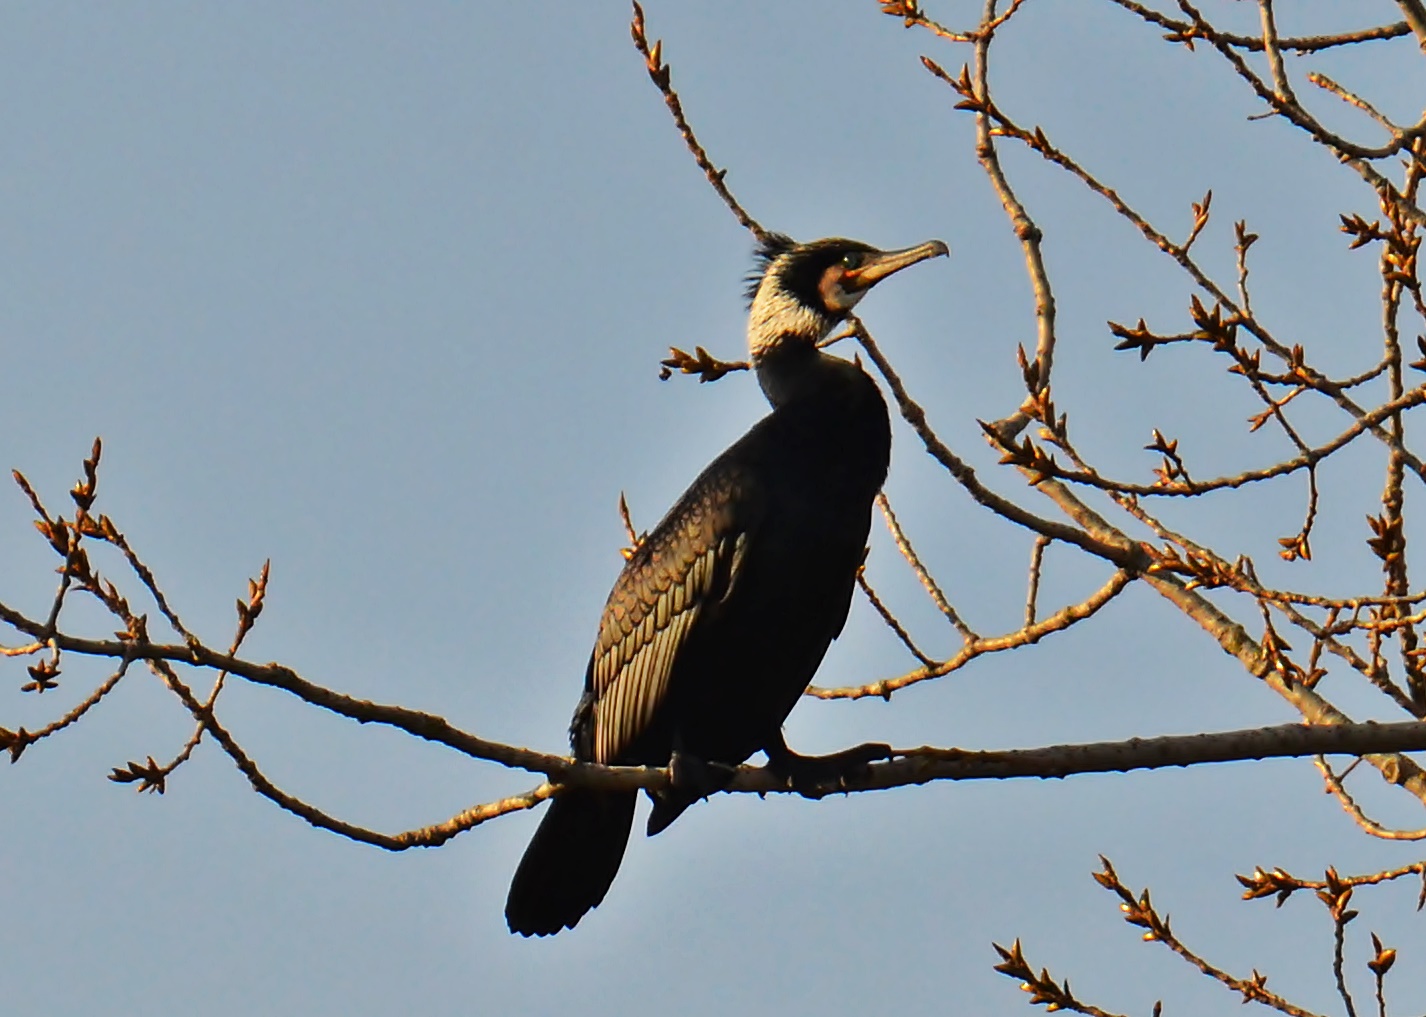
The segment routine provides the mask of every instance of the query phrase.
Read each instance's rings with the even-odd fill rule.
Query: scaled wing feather
[[[711,543],[699,554],[672,562],[661,561],[658,554],[634,566],[615,588],[601,625],[600,637],[591,665],[590,681],[594,697],[594,761],[612,763],[646,729],[668,694],[669,683],[679,652],[703,615],[716,607],[729,588],[732,570],[747,536],[730,534]]]

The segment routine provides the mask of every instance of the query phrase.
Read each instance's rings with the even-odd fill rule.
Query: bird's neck
[[[753,364],[762,390],[774,409],[805,401],[811,398],[833,395],[856,376],[865,376],[858,366],[823,352],[812,343],[799,338],[768,345],[753,354]]]
[[[780,436],[775,446],[791,452],[777,459],[772,468],[786,475],[788,488],[817,492],[820,496],[867,506],[886,478],[889,462],[891,438],[888,409],[877,385],[858,364],[823,352],[810,343],[787,343],[752,358],[759,381],[774,409],[761,424]],[[862,517],[861,542],[865,538],[866,515]]]
[[[751,305],[748,320],[748,349],[762,389],[774,409],[798,398],[821,380],[827,368],[824,362],[836,359],[823,355],[816,345],[837,324],[830,316],[764,279]]]
[[[793,296],[781,287],[765,278],[749,308],[747,332],[749,352],[755,360],[762,354],[784,346],[814,344],[829,333],[836,323],[829,315],[810,304]]]

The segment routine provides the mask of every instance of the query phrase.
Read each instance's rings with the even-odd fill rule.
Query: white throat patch
[[[826,314],[821,314],[805,305],[775,285],[769,285],[773,275],[769,273],[755,296],[749,313],[748,330],[748,345],[750,354],[755,358],[767,352],[785,340],[815,343],[829,333],[834,324]]]

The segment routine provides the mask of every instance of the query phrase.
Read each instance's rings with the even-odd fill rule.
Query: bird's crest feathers
[[[797,247],[797,242],[785,234],[769,231],[762,236],[754,253],[754,267],[745,278],[745,298],[750,307],[769,268],[776,259]]]

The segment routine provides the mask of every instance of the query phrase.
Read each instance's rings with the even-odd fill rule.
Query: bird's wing
[[[762,511],[758,487],[735,463],[720,457],[700,476],[627,562],[606,604],[588,671],[586,697],[593,714],[586,717],[587,750],[595,762],[612,763],[647,729],[668,693],[670,676],[681,651],[695,631],[711,617],[732,590]]]

